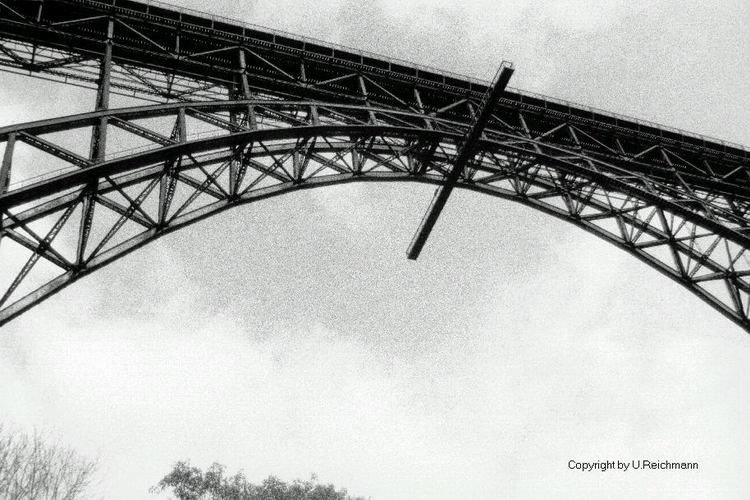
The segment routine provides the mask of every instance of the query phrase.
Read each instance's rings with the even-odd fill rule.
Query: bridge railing
[[[598,115],[614,119],[623,124],[635,124],[641,129],[649,128],[674,134],[702,141],[707,144],[711,143],[721,145],[725,148],[733,148],[745,152],[747,157],[750,152],[750,148],[741,144],[720,139],[714,137],[692,132],[646,120],[582,104],[516,88],[508,87],[508,91],[520,95],[520,102],[524,102],[524,97],[531,98],[546,103],[550,103],[576,112],[570,114],[579,114],[580,110],[591,114],[593,118]]]
[[[153,6],[161,9],[168,10],[211,21],[213,29],[222,31],[221,24],[232,26],[241,26],[256,31],[295,41],[311,44],[360,56],[367,58],[380,60],[395,65],[443,76],[454,79],[466,81],[479,86],[488,86],[488,81],[433,67],[412,62],[380,54],[314,38],[267,27],[228,17],[208,13],[155,0],[136,0],[140,3],[149,7]],[[95,3],[108,5],[123,6],[113,0],[95,0]],[[229,34],[237,34],[232,31],[228,31]],[[181,20],[189,25],[189,21]],[[335,57],[335,52],[330,55]]]
[[[160,9],[169,10],[211,21],[213,29],[222,30],[221,25],[238,26],[284,38],[332,49],[331,55],[335,58],[335,51],[340,51],[386,62],[390,65],[400,66],[427,73],[441,75],[446,78],[468,82],[473,86],[488,87],[492,82],[477,78],[368,51],[350,47],[259,25],[228,17],[203,12],[193,9],[177,6],[157,0],[139,0],[148,7],[154,6]],[[575,110],[577,115],[582,111],[591,113],[593,119],[597,115],[607,117],[631,126],[635,124],[638,128],[648,128],[682,136],[703,142],[721,145],[725,151],[729,148],[743,151],[748,158],[750,149],[744,145],[676,128],[578,103],[516,88],[508,87],[508,91],[518,94],[522,103],[525,97],[538,100],[546,104],[551,103],[559,107]],[[115,0],[99,0],[98,3],[115,4]],[[510,63],[503,61],[504,65]]]

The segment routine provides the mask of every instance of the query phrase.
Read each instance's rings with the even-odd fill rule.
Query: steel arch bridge
[[[8,321],[78,279],[169,232],[232,207],[296,190],[357,181],[413,181],[438,185],[438,194],[415,241],[424,240],[451,188],[460,187],[519,202],[587,230],[630,253],[694,293],[731,320],[750,332],[750,153],[741,146],[505,87],[512,70],[507,63],[490,83],[150,1],[110,0],[0,0],[0,69],[97,90],[93,112],[0,127],[0,325]],[[138,98],[139,106],[113,109],[109,106],[112,93]]]

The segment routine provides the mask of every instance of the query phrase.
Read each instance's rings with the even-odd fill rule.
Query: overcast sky
[[[176,232],[87,277],[0,329],[0,421],[20,428],[48,430],[68,444],[102,461],[100,494],[113,499],[158,498],[146,492],[180,459],[204,467],[218,461],[258,482],[271,473],[288,480],[316,473],[321,479],[374,499],[619,498],[747,498],[750,451],[750,336],[686,290],[625,253],[583,231],[522,206],[475,193],[455,190],[418,263],[406,261],[405,250],[431,197],[431,186],[367,183],[305,191],[246,205]],[[510,85],[750,145],[749,4],[744,0],[717,2],[554,1],[266,1],[194,0],[182,5],[483,78],[490,78],[503,58],[517,66]],[[0,125],[84,110],[94,104],[91,92],[0,72]],[[643,459],[700,462],[700,471],[579,472],[567,469],[569,461]]]

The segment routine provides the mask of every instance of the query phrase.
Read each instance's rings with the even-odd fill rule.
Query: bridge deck
[[[98,74],[85,63],[102,54],[102,41],[106,39],[106,23],[103,16],[113,16],[116,20],[113,61],[160,72],[164,81],[153,81],[152,76],[136,75],[133,79],[150,80],[139,87],[114,80],[112,92],[151,93],[161,97],[181,97],[169,84],[170,78],[181,77],[211,82],[223,87],[235,85],[238,60],[234,48],[241,46],[248,50],[248,76],[254,92],[361,102],[362,96],[354,74],[368,78],[370,102],[437,113],[455,103],[458,98],[480,98],[489,87],[487,82],[399,60],[152,1],[112,0],[48,0],[44,2],[7,0],[0,5],[0,39],[17,42],[28,48],[0,45],[0,64],[12,71],[30,72],[94,87]],[[746,164],[750,154],[743,146],[517,89],[508,89],[500,101],[501,108],[536,113],[542,123],[548,115],[556,122],[562,117],[571,122],[587,124],[599,130],[608,130],[631,141],[660,141],[704,156]],[[31,54],[39,47],[47,47],[70,53],[67,61],[59,57],[44,61],[41,54]],[[74,71],[65,67],[71,60]]]

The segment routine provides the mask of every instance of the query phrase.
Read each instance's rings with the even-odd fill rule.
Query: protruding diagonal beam
[[[468,130],[457,146],[456,160],[447,176],[444,184],[437,188],[431,203],[407,251],[407,255],[410,260],[417,260],[421,251],[461,174],[469,161],[475,155],[476,147],[497,103],[502,95],[514,70],[512,64],[504,61],[481,100]]]

